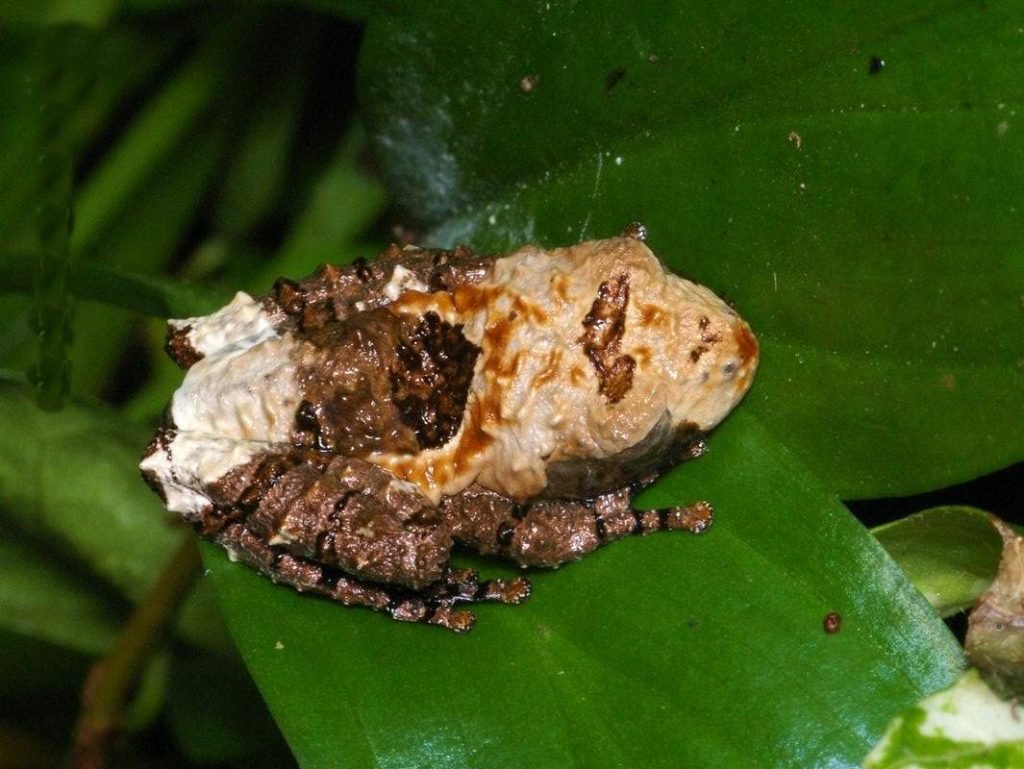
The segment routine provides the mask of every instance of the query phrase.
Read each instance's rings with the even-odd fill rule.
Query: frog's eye
[[[481,349],[464,337],[462,326],[449,324],[432,311],[421,316],[417,325],[399,341],[396,350],[397,354],[390,373],[392,399],[399,411],[403,422],[414,432],[422,449],[444,446],[457,433],[461,424],[476,361]]]
[[[728,362],[722,366],[722,373],[724,377],[731,378],[736,372],[740,363],[735,359]]]

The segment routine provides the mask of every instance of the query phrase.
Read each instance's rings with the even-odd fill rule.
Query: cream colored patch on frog
[[[174,426],[165,442],[142,461],[140,467],[160,482],[170,510],[194,517],[211,506],[210,500],[197,490],[215,482],[233,468],[245,464],[278,444],[289,444],[300,397],[294,353],[297,343],[291,335],[280,336],[259,304],[240,292],[230,304],[210,316],[171,322],[173,327],[191,326],[189,342],[205,356],[189,368],[179,389],[173,394],[170,413]]]
[[[175,331],[188,327],[187,340],[194,350],[204,356],[238,343],[247,344],[250,348],[257,340],[277,335],[274,318],[266,312],[262,304],[246,293],[238,291],[231,302],[210,315],[183,319],[173,319],[168,321],[170,328]]]
[[[376,454],[368,457],[397,476],[415,483],[434,503],[475,483],[521,500],[537,495],[547,486],[546,465],[570,457],[603,458],[613,456],[641,442],[668,411],[674,426],[691,423],[708,431],[727,415],[749,388],[757,362],[757,345],[746,324],[711,291],[667,272],[646,245],[634,238],[616,238],[547,251],[530,245],[496,262],[481,284],[461,286],[452,294],[408,291],[400,295],[390,309],[419,315],[432,310],[450,323],[463,324],[465,337],[481,348],[460,431],[444,446],[414,455]],[[630,356],[635,362],[631,385],[615,402],[600,393],[598,376],[582,342],[586,319],[603,285],[623,277],[629,282],[624,331],[616,354]]]

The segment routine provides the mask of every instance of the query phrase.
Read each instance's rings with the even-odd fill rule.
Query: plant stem
[[[177,551],[125,625],[107,656],[93,666],[83,687],[82,708],[75,728],[74,741],[68,763],[69,769],[99,769],[103,766],[107,746],[121,725],[125,703],[147,659],[165,637],[180,604],[199,573],[201,561],[194,536],[188,532]]]

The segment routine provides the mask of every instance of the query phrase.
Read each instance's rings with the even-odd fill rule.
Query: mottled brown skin
[[[531,590],[527,579],[479,581],[474,572],[449,567],[450,553],[455,544],[512,560],[524,566],[553,566],[580,558],[601,545],[628,535],[664,530],[702,531],[712,520],[707,503],[643,512],[631,510],[631,497],[669,464],[702,451],[704,437],[695,429],[653,430],[647,441],[615,458],[554,464],[545,498],[517,501],[475,485],[434,505],[414,487],[364,459],[371,451],[416,451],[445,444],[459,429],[477,352],[458,327],[447,324],[431,313],[421,317],[390,313],[383,290],[398,263],[435,291],[479,282],[492,260],[467,251],[403,250],[393,246],[373,263],[360,262],[348,268],[326,266],[299,283],[280,279],[263,303],[269,313],[304,340],[299,366],[304,396],[296,412],[292,447],[260,455],[203,489],[214,506],[192,523],[201,534],[219,543],[233,556],[282,583],[350,605],[366,606],[389,613],[396,620],[431,623],[462,632],[472,627],[474,616],[456,605],[477,601],[523,602]],[[617,354],[629,288],[625,276],[610,276],[581,325],[580,341],[594,365],[601,393],[614,402],[629,386],[633,361]],[[186,328],[171,333],[166,349],[184,369],[201,358],[188,344]],[[167,423],[155,436],[148,453],[168,437],[175,426]]]
[[[600,285],[598,295],[583,322],[584,332],[579,339],[598,379],[598,391],[612,403],[616,403],[622,399],[631,387],[636,362],[631,356],[619,354],[619,349],[625,330],[626,307],[629,300],[629,275],[623,274]]]

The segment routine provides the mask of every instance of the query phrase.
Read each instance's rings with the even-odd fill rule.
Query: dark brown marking
[[[317,557],[322,559],[331,555],[335,549],[336,531],[328,530],[318,533],[316,544]]]
[[[260,504],[267,493],[287,471],[300,462],[300,458],[287,455],[272,455],[260,463],[247,486],[241,491],[235,504],[246,516],[252,514]]]
[[[584,332],[578,339],[591,362],[599,381],[598,391],[607,398],[610,404],[614,404],[621,400],[631,387],[636,362],[630,355],[619,355],[619,349],[625,330],[625,319],[629,298],[629,276],[624,272],[612,281],[605,281],[599,286],[598,295],[583,322]]]
[[[605,80],[605,90],[607,94],[611,94],[615,87],[620,83],[627,73],[626,67],[621,66],[614,69],[607,74]]]
[[[305,307],[306,301],[306,294],[298,283],[284,278],[280,278],[273,284],[273,293],[275,302],[289,315],[299,315]]]
[[[461,424],[479,348],[464,337],[461,325],[450,325],[433,312],[427,312],[420,320],[412,334],[399,342],[390,374],[392,398],[405,424],[414,431],[421,448],[434,448],[444,445],[455,435]]]
[[[168,355],[181,369],[186,370],[204,357],[192,345],[188,339],[188,335],[192,330],[191,324],[176,329],[170,326],[165,344],[165,351]]]
[[[443,268],[448,264],[450,256],[450,252],[438,251],[433,254],[431,273],[428,282],[428,289],[433,293],[444,290],[450,289],[444,276]]]
[[[372,279],[373,274],[366,259],[363,257],[359,257],[354,260],[353,265],[357,278],[363,283],[367,283]]]
[[[516,526],[516,522],[512,521],[504,521],[499,527],[497,531],[497,544],[500,550],[506,550],[510,545],[515,534]]]
[[[639,240],[642,242],[646,241],[648,234],[646,226],[643,223],[635,221],[628,224],[621,232],[621,237]]]
[[[316,407],[308,400],[302,400],[296,410],[296,424],[298,428],[305,431],[316,432],[319,428]]]

